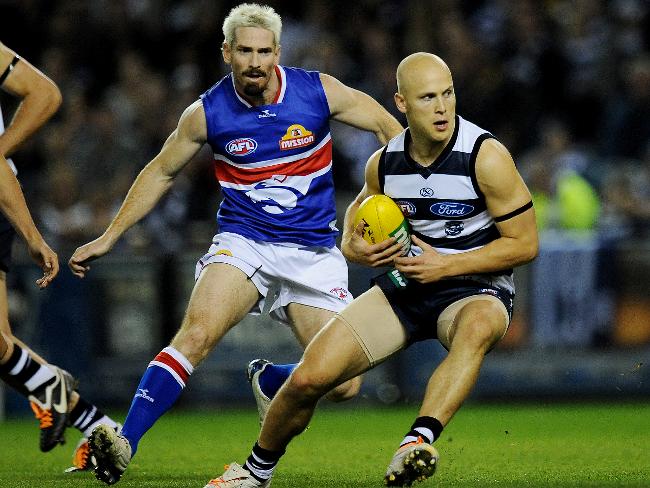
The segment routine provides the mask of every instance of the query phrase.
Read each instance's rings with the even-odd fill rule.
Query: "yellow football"
[[[356,213],[354,221],[355,228],[362,219],[365,222],[363,232],[364,239],[371,244],[379,243],[391,237],[395,237],[399,243],[403,245],[403,251],[402,255],[406,255],[409,251],[411,246],[411,241],[409,225],[399,206],[388,196],[380,194],[368,196],[362,203]]]

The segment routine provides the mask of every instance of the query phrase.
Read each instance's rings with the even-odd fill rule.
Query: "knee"
[[[14,350],[14,337],[10,333],[0,332],[0,364],[4,364],[10,357]]]
[[[331,388],[331,383],[326,376],[301,365],[293,371],[287,382],[287,387],[289,391],[294,396],[313,399],[317,399],[325,395]]]
[[[472,351],[479,351],[486,352],[494,346],[502,336],[505,330],[506,325],[500,312],[494,313],[488,313],[484,310],[466,314],[458,325],[452,341],[452,347],[468,349]]]
[[[4,334],[0,333],[0,364],[4,364],[5,360],[5,356],[9,356],[8,351],[9,353],[9,344],[6,340],[4,336]]]
[[[361,377],[356,377],[338,386],[332,390],[327,394],[327,399],[334,402],[343,402],[351,399],[359,393],[362,382]]]
[[[196,323],[189,322],[185,322],[172,341],[170,345],[180,352],[195,366],[198,364],[210,353],[214,346],[214,339],[206,328]]]

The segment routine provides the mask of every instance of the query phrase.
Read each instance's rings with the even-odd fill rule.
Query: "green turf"
[[[461,410],[436,444],[442,456],[434,479],[415,485],[423,487],[548,487],[650,487],[650,406],[642,404],[568,405],[467,405]],[[272,488],[353,487],[381,487],[385,468],[397,444],[417,413],[415,407],[380,409],[364,406],[348,408],[337,406],[318,411],[308,431],[294,441],[276,472]],[[180,412],[164,417],[141,443],[139,452],[118,486],[123,488],[202,487],[210,478],[221,474],[223,465],[230,461],[243,462],[257,434],[256,411]],[[0,488],[43,487],[70,488],[104,486],[88,473],[62,474],[78,435],[69,430],[69,444],[44,455],[37,451],[37,436],[33,421],[25,419],[0,423]]]

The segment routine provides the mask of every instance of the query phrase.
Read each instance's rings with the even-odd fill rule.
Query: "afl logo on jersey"
[[[244,156],[253,153],[257,149],[258,145],[254,139],[250,138],[239,138],[230,141],[226,145],[226,150],[230,155],[237,156]]]
[[[474,210],[474,206],[466,204],[455,202],[441,202],[433,204],[430,208],[431,212],[436,215],[444,217],[461,217],[465,216],[469,214]]]
[[[408,217],[413,216],[416,212],[416,206],[412,203],[407,201],[401,200],[396,200],[396,203],[400,208],[404,216]]]
[[[315,137],[313,133],[301,125],[297,124],[292,124],[287,130],[284,136],[280,139],[279,144],[280,150],[289,150],[304,147],[314,143]]]

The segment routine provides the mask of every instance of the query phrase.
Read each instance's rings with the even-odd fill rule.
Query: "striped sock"
[[[25,396],[33,395],[42,402],[45,402],[45,398],[46,387],[56,380],[56,372],[48,365],[42,365],[30,356],[29,351],[14,343],[14,348],[13,352],[5,364],[0,365],[0,377]]]
[[[94,405],[87,402],[87,401],[80,397],[76,405],[70,414],[69,420],[72,425],[80,431],[82,432],[85,437],[88,437],[94,428],[100,424],[105,424],[117,430],[118,424],[115,422]]]
[[[247,459],[243,467],[252,474],[250,475],[261,483],[263,483],[270,478],[281,457],[285,451],[280,452],[270,451],[260,447],[257,442],[256,442],[249,457]]]
[[[402,441],[400,447],[413,442],[417,442],[418,438],[422,438],[422,440],[430,444],[432,444],[440,435],[443,429],[442,425],[436,418],[425,416],[417,418],[411,427],[411,429],[406,435]]]
[[[132,455],[135,455],[139,441],[146,432],[176,401],[184,388],[189,377],[193,371],[191,363],[178,351],[171,347],[166,347],[151,361],[141,380],[122,429],[122,433],[129,441],[132,451]]]

